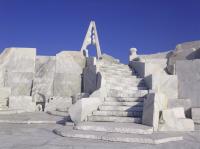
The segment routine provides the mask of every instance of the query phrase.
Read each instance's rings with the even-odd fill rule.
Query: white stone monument
[[[85,37],[83,42],[81,50],[87,58],[89,55],[88,56],[88,51],[87,47],[90,45],[94,45],[96,48],[97,55],[97,59],[101,58],[101,52],[98,36],[96,26],[94,21],[91,21]]]

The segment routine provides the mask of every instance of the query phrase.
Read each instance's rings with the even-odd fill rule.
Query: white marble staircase
[[[119,64],[112,64],[110,65],[103,65],[99,66],[99,69],[101,73],[104,77],[106,81],[106,86],[108,95],[102,105],[99,106],[97,111],[94,111],[90,117],[89,115],[87,121],[94,122],[114,122],[135,123],[141,123],[142,117],[143,105],[143,101],[148,93],[147,87],[145,85],[143,78],[140,78],[136,76],[134,72],[133,73],[127,65]]]
[[[148,93],[148,89],[145,85],[143,78],[139,78],[136,74],[131,71],[127,65],[119,64],[113,64],[109,65],[103,65],[99,68],[101,73],[105,79],[107,92],[107,96],[97,110],[92,112],[92,114],[87,116],[87,121],[78,123],[71,129],[71,127],[66,127],[59,129],[55,129],[54,133],[64,137],[77,138],[91,139],[107,141],[113,141],[138,143],[151,144],[155,144],[166,143],[166,142],[182,140],[184,138],[178,134],[154,133],[153,131],[153,127],[146,126],[141,124],[142,122],[143,103]]]

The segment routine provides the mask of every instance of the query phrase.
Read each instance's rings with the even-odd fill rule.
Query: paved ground
[[[30,123],[28,124],[33,123],[57,123],[61,124],[65,122],[66,118],[67,117],[61,116],[57,116],[48,114],[44,112],[36,112],[32,113],[24,113],[16,114],[4,115],[0,115],[0,123],[21,123],[19,124],[23,123],[25,124]]]
[[[125,149],[129,148],[134,149],[170,149],[174,148],[179,149],[200,149],[200,131],[189,133],[184,133],[184,141],[172,142],[158,145],[136,144],[130,143],[110,142],[94,140],[80,139],[76,139],[61,137],[53,133],[52,130],[63,127],[73,127],[71,126],[64,126],[61,124],[52,123],[50,124],[23,124],[25,123],[19,124],[15,124],[5,123],[2,121],[4,123],[0,123],[0,149],[69,149],[99,149]],[[54,116],[50,117],[49,115],[42,113],[37,113],[33,114],[29,113],[27,114],[0,116],[0,120],[7,120],[15,122],[16,121],[20,122],[20,121],[24,122],[28,121],[29,122],[34,121],[32,122],[52,120],[52,122],[60,121],[64,117],[56,117]]]
[[[93,140],[79,139],[74,139],[62,137],[58,136],[53,133],[52,132],[53,129],[61,127],[72,127],[70,126],[64,126],[57,124],[0,124],[0,149],[69,149],[77,149],[81,148],[85,149],[89,148],[91,149],[102,148],[106,149],[111,148],[119,149],[117,148],[124,149],[128,148],[145,149],[164,149],[177,148],[184,149],[182,148],[189,149],[199,149],[200,147],[200,132],[198,132],[188,133],[184,135],[184,141],[173,142],[164,144],[156,145],[152,145],[138,144],[128,143],[110,142]]]

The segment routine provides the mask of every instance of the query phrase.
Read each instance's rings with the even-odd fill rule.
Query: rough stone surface
[[[66,98],[60,97],[53,97],[48,101],[50,102],[47,102],[45,107],[45,111],[57,111],[55,110],[59,111],[63,111],[67,112],[69,108],[72,104],[72,99],[69,97],[64,97]]]
[[[75,51],[62,51],[56,55],[56,72],[54,80],[54,96],[64,96],[62,97],[68,96],[68,97],[76,94],[81,92],[81,76],[83,69],[85,66],[85,58],[82,53],[83,52]]]
[[[25,112],[27,113],[20,113],[14,114],[14,113],[10,115],[0,115],[0,123],[13,124],[53,124],[51,123],[56,124],[56,123],[59,124],[64,124],[66,120],[66,117],[64,116],[56,116],[50,115],[44,112],[27,112],[29,113]]]
[[[162,122],[164,122],[159,125],[159,131],[194,131],[194,124],[193,120],[189,119],[187,119],[185,118],[184,109],[179,107],[180,108],[175,108],[164,110],[162,110]]]
[[[11,94],[11,89],[7,87],[1,87],[0,90],[0,98],[2,99],[6,99],[4,98],[8,99],[8,98]]]
[[[141,76],[139,77],[146,77],[152,74],[158,73],[165,74],[165,69],[167,65],[167,59],[146,59],[148,60],[138,61],[134,61],[130,62],[130,66]]]
[[[72,97],[72,104],[74,104],[79,100],[83,98],[85,98],[89,97],[89,94],[87,93],[79,93],[73,96]]]
[[[9,99],[9,108],[14,109],[25,110],[23,111],[30,112],[34,112],[36,109],[36,103],[34,102],[33,101],[31,96],[10,96]]]
[[[145,78],[146,84],[148,85],[149,89],[159,92],[161,92],[166,95],[167,98],[170,99],[174,99],[178,98],[178,80],[176,75],[159,74],[155,73],[156,74],[153,74]]]
[[[65,96],[69,97],[76,94],[81,92],[81,76],[80,74],[78,75],[71,73],[56,73],[54,77],[54,84],[53,88],[54,96],[67,97]]]
[[[35,65],[36,49],[34,48],[7,48],[1,53],[0,60],[1,58],[0,63],[1,67],[4,67],[7,72],[34,72],[35,70]]]
[[[90,97],[88,98],[83,98],[80,100],[78,100],[75,104],[70,107],[69,112],[71,118],[73,122],[77,123],[85,120],[89,114],[90,115],[93,111],[97,110],[98,107],[101,103],[102,105],[103,99],[101,98]]]
[[[35,149],[33,148],[42,149],[63,149],[67,148],[92,149],[92,148],[99,149],[120,149],[124,148],[128,149],[132,149],[133,147],[137,149],[166,149],[173,148],[171,149],[177,148],[186,149],[190,148],[194,149],[198,149],[200,146],[199,139],[200,141],[200,132],[190,132],[179,135],[184,137],[182,141],[175,141],[156,145],[148,144],[131,143],[113,142],[100,140],[72,138],[62,137],[51,132],[54,129],[60,129],[60,130],[65,128],[66,132],[72,129],[72,126],[64,126],[57,124],[28,124],[30,125],[24,124],[0,124],[1,131],[0,132],[1,137],[0,138],[0,148],[7,149],[28,149],[26,148]]]
[[[57,54],[56,55],[56,73],[68,73],[73,74],[73,73],[75,74],[80,73],[81,75],[82,71],[82,67],[83,69],[85,65],[85,58],[82,53],[83,52],[75,51],[63,51]]]
[[[35,78],[34,76],[33,84],[32,95],[35,96],[38,94],[43,96],[47,99],[52,96],[53,96],[53,84],[54,80],[55,66],[55,57],[51,56],[37,56],[36,59]]]
[[[168,103],[168,107],[169,109],[172,108],[180,107],[184,107],[186,117],[189,118],[191,118],[191,100],[189,99],[169,99]]]
[[[108,141],[115,142],[121,142],[132,143],[151,144],[160,144],[169,142],[174,141],[178,141],[183,140],[183,137],[181,135],[177,134],[158,133],[146,135],[130,134],[109,133],[104,132],[92,131],[70,130],[69,128],[67,128],[63,129],[63,128],[61,129],[55,129],[54,132],[55,133],[61,136],[65,137],[76,138],[80,138],[91,139]]]
[[[196,120],[200,120],[200,108],[192,108],[192,119]]]
[[[147,98],[144,102],[143,114],[142,119],[142,124],[150,126],[152,126],[155,131],[158,129],[159,119],[159,115],[160,111],[166,109],[167,107],[167,103],[168,101],[165,95],[160,93],[152,93],[148,94]]]
[[[118,64],[119,63],[119,59],[117,59],[111,56],[104,53],[103,52],[101,61],[105,62],[103,63],[109,63],[107,64],[111,63],[115,63]]]
[[[200,107],[200,99],[199,101],[200,94],[199,89],[198,89],[200,85],[199,79],[200,77],[200,70],[199,66],[200,64],[200,60],[185,60],[181,61],[177,61],[176,64],[176,71],[178,78],[178,87],[179,85],[178,94],[179,98],[187,98],[191,99],[191,106],[194,107]]]
[[[153,131],[152,127],[149,127],[144,125],[133,123],[121,123],[105,122],[84,122],[77,124],[75,127],[75,129],[81,130],[94,131],[112,132],[124,133],[128,133],[143,134],[152,134],[153,132]]]
[[[174,67],[177,61],[182,60],[189,60],[196,59],[200,58],[200,41],[195,41],[191,42],[187,42],[183,43],[177,45],[174,51],[169,55],[168,60],[168,64],[167,69],[170,74],[171,74],[175,73],[175,69]]]
[[[30,72],[8,72],[5,80],[5,85],[6,87],[10,87],[11,89],[11,95],[16,96],[29,96],[31,95],[32,87],[33,83],[34,73]]]

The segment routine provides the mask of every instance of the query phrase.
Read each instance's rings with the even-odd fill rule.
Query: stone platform
[[[60,116],[50,115],[46,113],[42,112],[35,112],[33,113],[22,113],[16,114],[4,115],[0,115],[0,123],[4,123],[17,124],[65,124],[65,123],[67,119],[67,117],[65,116]]]
[[[146,144],[160,144],[175,141],[179,141],[183,140],[183,136],[181,134],[177,133],[155,133],[142,135],[140,134],[114,133],[107,132],[101,131],[89,131],[79,130],[75,130],[71,127],[66,127],[65,125],[65,127],[54,129],[53,132],[63,137],[73,138],[82,139],[88,139],[99,140],[115,142],[137,143]]]

